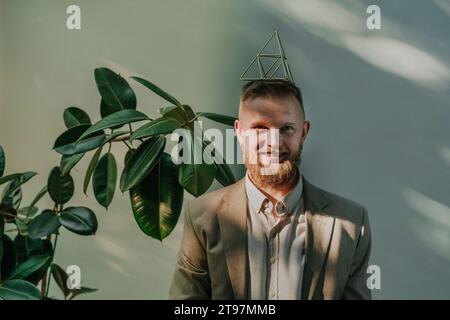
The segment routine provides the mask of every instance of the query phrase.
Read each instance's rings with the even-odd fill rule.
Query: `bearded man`
[[[310,129],[310,122],[306,120],[301,92],[291,81],[283,80],[260,79],[251,81],[242,87],[238,119],[235,123],[235,129],[242,151],[247,172],[243,179],[232,185],[204,195],[190,202],[184,212],[185,220],[181,244],[169,294],[171,299],[253,299],[257,300],[298,299],[372,299],[367,283],[368,275],[367,270],[371,245],[371,235],[366,207],[357,203],[314,186],[305,178],[300,169],[300,163],[302,148]]]

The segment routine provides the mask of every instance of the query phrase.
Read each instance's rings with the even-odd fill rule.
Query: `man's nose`
[[[260,146],[261,148],[265,148],[272,153],[279,153],[281,142],[279,134],[279,129],[272,128],[274,129],[265,130],[261,136],[260,134]]]

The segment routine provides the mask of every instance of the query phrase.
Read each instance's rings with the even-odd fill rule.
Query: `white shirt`
[[[305,258],[306,221],[303,208],[303,190],[302,177],[300,176],[297,185],[281,201],[277,201],[275,207],[278,217],[274,217],[272,213],[272,203],[252,182],[247,171],[245,185],[248,202],[247,222],[248,228],[248,247],[250,274],[250,299],[259,300],[294,300],[301,299],[301,287]]]

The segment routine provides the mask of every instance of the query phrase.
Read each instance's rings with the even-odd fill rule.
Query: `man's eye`
[[[283,132],[287,133],[290,132],[294,131],[294,127],[290,126],[282,126],[284,127],[280,128],[280,131]]]

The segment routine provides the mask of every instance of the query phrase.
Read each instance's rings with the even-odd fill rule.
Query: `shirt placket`
[[[279,218],[275,218],[272,213],[272,203],[268,202],[266,206],[264,211],[269,231],[267,235],[267,258],[268,256],[267,270],[270,270],[268,288],[268,300],[278,300],[279,296],[279,267],[280,245],[280,241],[279,226],[283,219]]]

